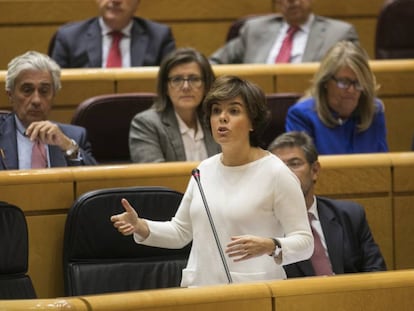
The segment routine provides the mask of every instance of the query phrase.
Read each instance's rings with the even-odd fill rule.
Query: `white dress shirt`
[[[120,47],[122,58],[122,67],[131,67],[131,54],[130,50],[131,42],[131,31],[133,23],[131,20],[128,25],[121,30],[123,36],[120,42]],[[99,18],[99,23],[101,27],[102,31],[102,68],[106,67],[107,60],[109,52],[112,42],[112,37],[110,34],[112,31],[104,22],[102,18]]]
[[[299,30],[295,34],[293,38],[292,54],[290,63],[298,63],[302,62],[303,56],[306,46],[309,35],[311,25],[314,19],[314,15],[312,13],[309,17],[307,22],[301,25]],[[282,43],[287,34],[287,32],[290,26],[286,21],[284,21],[278,35],[272,48],[270,51],[267,61],[268,64],[274,64],[277,56],[278,55],[282,45]]]

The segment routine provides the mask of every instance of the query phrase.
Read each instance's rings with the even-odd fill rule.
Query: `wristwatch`
[[[71,147],[67,150],[65,152],[66,157],[71,158],[76,158],[78,156],[79,148],[79,147],[75,140],[71,139]]]
[[[273,253],[269,254],[269,256],[275,257],[275,258],[279,256],[282,250],[280,243],[274,238],[270,238],[273,242],[275,246],[275,251],[274,249]]]

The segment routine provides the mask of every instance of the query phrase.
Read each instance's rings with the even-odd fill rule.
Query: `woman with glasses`
[[[337,154],[383,152],[388,151],[383,103],[376,96],[377,84],[369,65],[367,53],[360,46],[348,41],[342,41],[333,46],[321,61],[319,69],[315,74],[311,88],[307,92],[304,98],[289,109],[286,120],[286,131],[303,131],[309,134],[313,139],[319,154]]]
[[[213,139],[209,130],[202,122],[201,103],[213,82],[215,77],[211,67],[206,57],[194,49],[190,48],[182,48],[174,51],[164,58],[159,68],[157,87],[157,98],[152,108],[136,115],[131,122],[129,137],[129,144],[131,160],[137,162],[201,161],[221,151],[220,147]]]

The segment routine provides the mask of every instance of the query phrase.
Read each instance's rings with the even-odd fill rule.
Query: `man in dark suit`
[[[96,0],[99,7],[100,16],[83,21],[66,24],[57,31],[49,49],[49,55],[63,68],[107,67],[107,62],[113,38],[112,32],[121,32],[122,36],[119,47],[122,60],[122,67],[151,66],[158,66],[165,55],[175,49],[175,41],[169,27],[165,25],[134,16],[139,6],[140,0]]]
[[[348,40],[354,42],[358,42],[358,36],[354,26],[345,22],[312,14],[312,0],[275,0],[281,14],[272,14],[249,18],[241,28],[238,36],[228,42],[210,56],[211,63],[216,64],[255,63],[266,63],[271,64],[275,62],[290,28],[293,27],[297,29],[293,36],[293,43],[290,55],[289,63],[311,62],[316,62],[320,60],[330,48],[336,43],[343,40]]]
[[[73,166],[80,165],[93,165],[97,163],[91,153],[91,147],[86,138],[86,130],[82,127],[52,122],[47,119],[57,92],[61,88],[60,77],[60,68],[53,60],[46,55],[34,51],[30,51],[15,58],[9,63],[6,78],[6,91],[13,109],[12,113],[0,116],[0,170]],[[38,155],[37,159],[33,160],[34,153]],[[34,161],[42,163],[33,166]]]
[[[318,233],[330,263],[331,274],[336,274],[379,271],[386,270],[386,265],[379,248],[375,242],[366,219],[365,212],[362,206],[354,202],[334,200],[314,195],[314,187],[320,171],[320,164],[318,160],[318,154],[310,136],[303,132],[288,132],[277,137],[269,146],[269,150],[280,158],[295,174],[300,180],[308,211],[314,216],[311,225]],[[310,259],[285,266],[285,270],[289,278],[315,275],[315,270]]]

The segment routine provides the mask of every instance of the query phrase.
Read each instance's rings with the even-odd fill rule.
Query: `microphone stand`
[[[220,255],[226,274],[228,281],[228,283],[233,283],[232,279],[223,250],[222,250],[219,238],[209,209],[200,180],[200,172],[197,168],[192,170],[192,175],[195,179],[197,183],[203,202],[209,221],[215,240],[217,246],[219,251]]]

